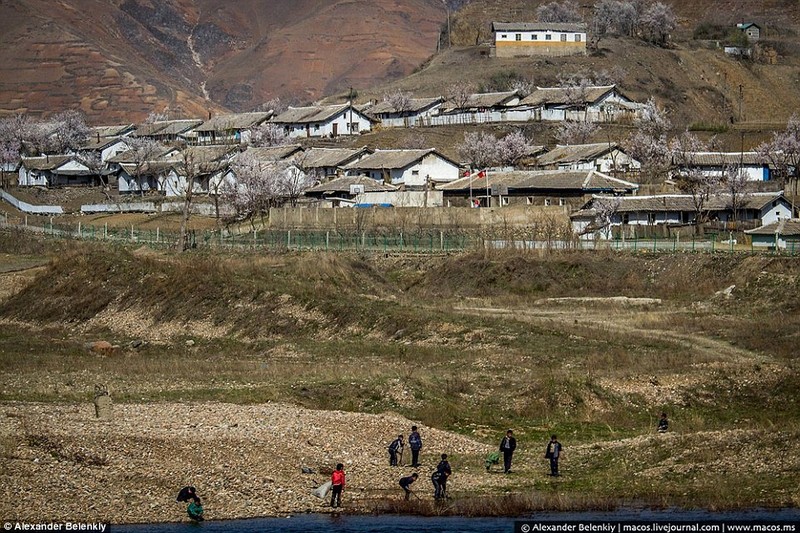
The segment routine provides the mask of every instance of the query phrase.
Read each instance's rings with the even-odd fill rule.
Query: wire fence
[[[715,234],[705,238],[682,238],[678,236],[661,238],[618,238],[606,240],[585,240],[559,237],[521,239],[502,231],[418,230],[412,232],[268,229],[256,229],[246,232],[238,232],[223,228],[214,230],[192,230],[188,232],[188,246],[192,248],[226,248],[235,250],[341,252],[438,254],[484,250],[547,251],[569,250],[666,253],[754,253],[792,255],[800,255],[800,240],[740,243],[735,239],[718,240]],[[156,248],[173,248],[180,242],[180,232],[157,229],[143,229],[132,226],[126,228],[118,227],[48,222],[42,225],[8,223],[0,219],[0,227],[16,229],[55,238],[102,242],[143,244]]]

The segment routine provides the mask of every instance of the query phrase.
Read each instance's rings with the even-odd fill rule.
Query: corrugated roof
[[[363,176],[343,176],[307,189],[304,193],[325,193],[329,194],[340,193],[345,193],[350,194],[350,185],[364,185],[365,192],[374,192],[397,191],[399,187],[384,183],[378,180]]]
[[[517,31],[544,31],[567,32],[586,32],[588,27],[584,24],[576,23],[559,23],[537,22],[532,23],[520,22],[492,22],[492,30],[497,32],[500,31],[512,32]]]
[[[346,170],[365,170],[398,169],[405,168],[417,162],[429,154],[434,153],[447,160],[434,149],[420,149],[410,150],[378,150],[358,161],[351,163],[344,167]]]
[[[618,147],[617,143],[593,143],[591,144],[567,145],[558,145],[552,150],[544,154],[539,158],[538,163],[542,165],[564,163],[570,163],[594,160]]]
[[[800,219],[784,219],[750,230],[746,230],[745,233],[753,235],[768,235],[773,236],[777,234],[783,236],[800,236]]]
[[[538,87],[520,102],[520,105],[528,105],[532,106],[545,105],[564,105],[572,103],[570,96],[574,97],[578,90],[576,89],[563,87],[547,88]],[[607,86],[594,86],[586,87],[584,91],[584,99],[583,103],[587,104],[594,103],[610,92],[616,90],[616,85],[609,85]]]
[[[464,177],[443,185],[438,188],[444,191],[463,191],[490,187],[494,185],[506,185],[510,190],[535,189],[578,190],[587,193],[605,191],[634,191],[638,189],[638,185],[594,171],[554,170],[534,171],[488,172],[488,185],[486,177]]]
[[[285,111],[272,119],[272,122],[288,124],[324,122],[344,110],[349,108],[350,104],[345,104],[322,106],[290,107]]]
[[[366,151],[366,148],[355,149],[341,148],[315,148],[307,149],[302,156],[302,166],[306,168],[336,167],[345,165],[355,158]]]
[[[444,100],[439,97],[434,98],[413,98],[409,99],[409,108],[404,111],[413,113],[421,111],[440,103]],[[373,115],[388,113],[398,113],[399,111],[392,106],[390,102],[386,101],[381,101],[366,110]]]
[[[193,129],[199,132],[205,132],[216,131],[223,132],[233,130],[243,130],[255,127],[272,116],[272,111],[266,112],[257,112],[230,114],[215,116]]]

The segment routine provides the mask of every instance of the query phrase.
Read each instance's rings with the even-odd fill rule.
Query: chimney
[[[212,116],[212,113],[209,109],[208,114],[208,120],[211,120]]]
[[[100,134],[98,130],[97,135],[97,141],[99,144],[100,140]]]

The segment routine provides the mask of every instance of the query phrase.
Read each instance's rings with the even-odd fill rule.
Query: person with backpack
[[[422,447],[422,440],[418,432],[416,424],[411,429],[411,433],[408,438],[408,443],[412,453],[412,467],[419,467],[419,453]]]
[[[408,501],[410,496],[412,492],[409,487],[412,484],[419,478],[418,473],[414,473],[406,477],[402,477],[399,481],[400,486],[405,492],[405,500]]]
[[[516,440],[513,435],[513,430],[508,429],[505,437],[501,441],[499,449],[503,454],[504,462],[504,473],[507,474],[511,472],[511,466],[513,454],[516,447]]]
[[[397,456],[399,451],[402,454],[403,447],[404,449],[403,435],[398,435],[396,439],[390,444],[388,448],[389,456],[389,462],[390,466],[398,466],[398,461]]]
[[[441,460],[437,466],[436,469],[432,475],[431,479],[435,489],[434,498],[438,501],[446,498],[447,481],[452,473],[451,467],[447,459],[447,454],[441,454]]]
[[[548,443],[545,454],[545,458],[549,459],[551,471],[549,475],[552,476],[559,476],[558,467],[558,462],[562,452],[562,447],[561,443],[557,441],[557,437],[554,433]]]
[[[345,485],[345,473],[343,469],[343,463],[336,464],[336,470],[332,473],[331,480],[331,507],[341,507],[341,498]]]

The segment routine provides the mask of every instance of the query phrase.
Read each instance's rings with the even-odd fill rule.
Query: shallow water
[[[327,533],[414,533],[429,532],[456,533],[471,533],[514,532],[514,523],[521,518],[478,518],[398,516],[394,515],[362,516],[308,514],[285,518],[264,518],[223,521],[207,521],[200,524],[182,523],[135,525],[111,525],[109,530],[114,533],[177,533],[190,532],[194,533],[231,532],[251,533],[270,532],[307,533],[323,531]],[[798,524],[796,531],[800,533],[800,509],[760,510],[721,512],[673,510],[641,510],[629,509],[612,512],[537,513],[523,519],[541,521],[618,521],[641,520],[666,521],[719,521],[726,522],[749,521],[788,521]]]

